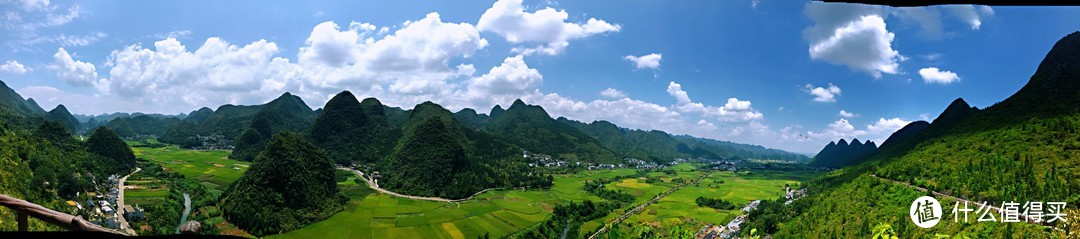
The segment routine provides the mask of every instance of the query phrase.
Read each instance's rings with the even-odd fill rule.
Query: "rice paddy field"
[[[164,170],[178,172],[188,178],[197,180],[211,189],[222,191],[235,181],[246,171],[250,164],[249,162],[228,159],[229,151],[216,150],[206,151],[179,149],[176,145],[156,148],[136,147],[132,148],[136,156],[160,164]]]
[[[143,206],[158,205],[162,203],[166,198],[168,196],[169,190],[161,181],[151,177],[141,177],[142,171],[129,177],[125,184],[128,188],[125,191],[124,199],[126,204]]]

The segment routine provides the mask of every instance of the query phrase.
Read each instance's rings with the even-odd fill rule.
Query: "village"
[[[87,174],[95,186],[95,191],[89,192],[80,192],[75,195],[78,200],[70,200],[65,203],[74,208],[72,214],[81,216],[88,220],[90,223],[111,229],[115,229],[127,232],[133,232],[134,230],[127,226],[127,221],[141,221],[147,219],[143,209],[137,205],[123,205],[122,193],[120,187],[122,178],[118,175],[109,175],[104,182],[98,183],[96,179],[92,174]]]
[[[690,159],[682,158],[676,158],[671,162],[664,164],[660,164],[635,158],[623,158],[624,163],[611,164],[584,162],[574,162],[573,164],[561,159],[555,159],[549,155],[531,152],[527,151],[523,151],[522,157],[529,161],[529,167],[537,167],[558,168],[571,166],[578,167],[584,167],[590,170],[599,170],[623,168],[650,169],[664,168],[686,162],[690,161]]]
[[[720,238],[727,239],[732,238],[742,230],[741,226],[747,219],[747,215],[752,211],[757,209],[761,202],[761,200],[755,200],[750,202],[741,209],[744,213],[738,216],[725,225],[717,225],[709,224],[703,227],[695,233],[694,238],[699,239],[709,239]],[[806,195],[806,189],[804,188],[796,190],[785,184],[785,204],[789,204],[798,199]]]

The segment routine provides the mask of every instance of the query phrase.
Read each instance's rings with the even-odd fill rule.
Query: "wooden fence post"
[[[28,213],[23,211],[18,210],[14,210],[16,213],[18,227],[18,231],[24,232],[28,231]]]

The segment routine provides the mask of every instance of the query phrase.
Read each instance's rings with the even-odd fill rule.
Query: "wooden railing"
[[[31,216],[47,223],[62,227],[67,230],[74,231],[100,232],[124,235],[116,231],[104,228],[88,222],[80,217],[58,212],[24,200],[0,194],[0,206],[6,207],[15,211],[19,231],[24,232],[28,230],[28,217]]]

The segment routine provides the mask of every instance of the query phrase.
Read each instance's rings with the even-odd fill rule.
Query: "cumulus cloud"
[[[59,48],[53,57],[54,59],[54,63],[52,67],[56,72],[58,77],[68,83],[75,86],[90,86],[96,82],[97,78],[96,68],[93,64],[85,62],[74,60],[68,52],[63,48]]]
[[[616,89],[612,88],[608,88],[600,92],[600,95],[607,98],[616,99],[626,98],[627,94],[626,93]]]
[[[729,98],[723,106],[718,107],[706,105],[702,103],[692,101],[687,92],[682,89],[682,85],[672,81],[667,88],[667,92],[676,99],[676,104],[673,108],[679,112],[690,113],[699,113],[705,116],[713,117],[718,120],[726,122],[744,122],[756,120],[763,118],[763,114],[751,107],[751,102],[740,100],[736,98]]]
[[[935,67],[927,67],[919,70],[920,75],[926,83],[930,83],[949,84],[960,80],[960,77],[956,73],[949,71],[944,71],[939,69]]]
[[[636,69],[641,69],[646,68],[657,69],[660,67],[660,63],[662,56],[660,53],[652,53],[647,55],[639,56],[628,55],[623,58],[634,63]]]
[[[837,114],[841,117],[846,118],[851,118],[858,117],[859,115],[854,113],[848,112],[844,110],[840,110],[839,114]]]
[[[883,18],[877,15],[865,15],[852,20],[832,30],[831,34],[820,36],[808,36],[808,40],[812,38],[809,53],[813,60],[823,60],[829,63],[839,65],[845,65],[853,69],[865,72],[876,78],[881,77],[882,73],[891,74],[897,74],[899,70],[899,62],[902,57],[899,52],[893,49],[891,44],[894,38],[894,34],[886,29],[886,25]],[[805,31],[812,34],[818,31]]]
[[[478,90],[486,95],[491,94],[504,94],[525,92],[529,92],[539,88],[542,82],[542,76],[538,70],[530,68],[524,61],[522,54],[517,56],[505,58],[501,65],[493,67],[488,73],[470,80],[469,85],[470,90]]]
[[[821,102],[835,102],[836,100],[835,96],[841,94],[841,89],[831,83],[826,87],[815,87],[811,84],[804,85],[804,90],[808,93],[814,96],[814,101]]]
[[[558,55],[569,45],[569,41],[607,32],[618,32],[622,27],[617,24],[611,24],[603,20],[592,18],[583,23],[567,22],[569,15],[565,10],[557,10],[549,7],[532,12],[525,12],[522,6],[522,0],[499,0],[483,13],[477,24],[477,28],[482,31],[492,32],[501,36],[511,43],[538,43],[542,45],[533,47],[515,47],[515,52],[528,55],[539,53],[550,55]]]
[[[879,120],[874,123],[866,126],[868,131],[874,133],[886,133],[890,134],[900,129],[910,123],[910,121],[903,120],[899,118],[890,118],[892,119],[879,118]]]
[[[27,67],[15,60],[9,60],[4,63],[5,64],[0,65],[0,72],[4,72],[14,74],[24,74],[31,70]]]

